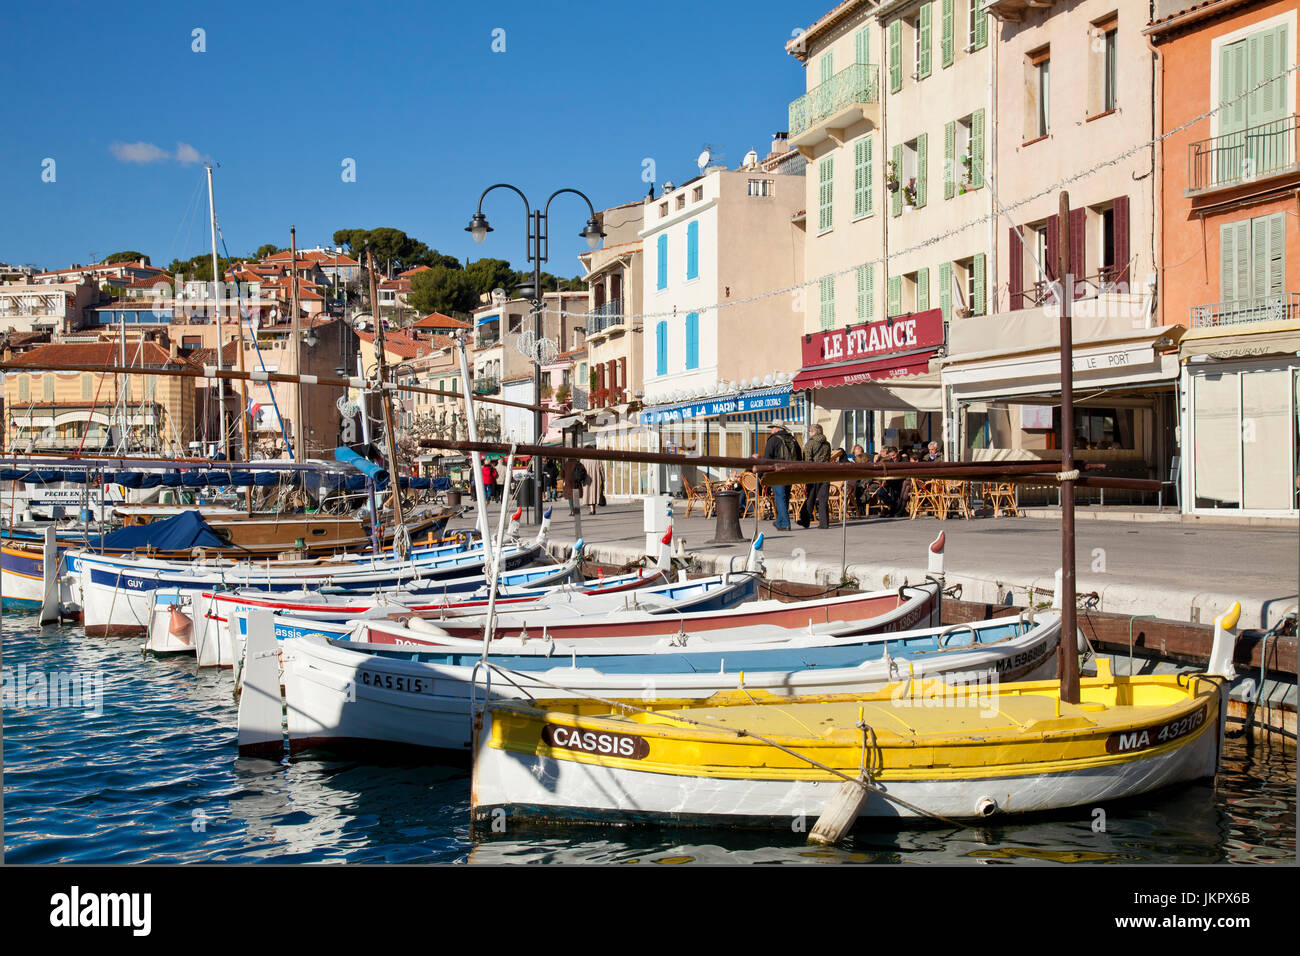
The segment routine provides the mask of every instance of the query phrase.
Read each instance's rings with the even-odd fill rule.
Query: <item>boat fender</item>
[[[194,622],[174,603],[170,608],[170,618],[168,628],[169,634],[184,644],[189,644]]]
[[[998,807],[996,801],[992,798],[988,796],[982,796],[975,802],[975,812],[978,817],[987,817],[992,815],[998,811]]]
[[[449,632],[421,617],[411,617],[408,622],[407,625],[411,630],[442,637],[452,637]]]
[[[1237,637],[1236,628],[1240,617],[1241,605],[1239,601],[1235,601],[1225,612],[1217,617],[1214,622],[1214,634],[1210,656],[1206,671],[1208,675],[1220,675],[1231,681],[1238,675],[1233,660]]]
[[[821,845],[832,845],[838,842],[848,834],[856,820],[868,796],[868,790],[858,781],[846,780],[836,790],[830,802],[808,834],[808,842]]]

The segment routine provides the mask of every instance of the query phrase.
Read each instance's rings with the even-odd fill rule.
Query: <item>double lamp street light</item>
[[[512,190],[523,200],[528,221],[526,245],[526,257],[532,264],[532,279],[518,285],[519,296],[530,301],[534,324],[535,342],[540,343],[543,337],[542,319],[543,307],[543,291],[541,287],[541,264],[548,261],[549,245],[547,230],[550,202],[561,194],[572,193],[582,198],[588,205],[590,217],[580,236],[585,239],[590,249],[596,249],[605,235],[600,226],[593,205],[588,197],[579,190],[566,187],[553,192],[541,210],[533,209],[524,193],[513,185],[501,183],[489,187],[481,194],[476,212],[466,229],[477,243],[482,243],[489,232],[494,231],[482,211],[483,200],[493,189],[504,188]],[[540,348],[533,356],[535,366],[534,387],[534,428],[535,442],[540,444],[542,440],[542,414],[540,407],[542,368]],[[541,524],[543,511],[542,494],[542,459],[535,455],[533,462],[534,477],[533,496],[535,522]],[[561,313],[559,334],[562,338],[563,317]]]

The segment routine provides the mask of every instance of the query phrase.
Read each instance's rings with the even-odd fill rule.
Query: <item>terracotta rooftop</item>
[[[413,327],[423,329],[449,328],[456,329],[464,329],[471,328],[470,324],[443,314],[435,312],[413,323]]]
[[[93,365],[108,368],[117,366],[121,360],[122,345],[117,342],[106,341],[93,343],[51,343],[13,357],[11,363],[37,368],[50,365]],[[139,341],[126,343],[127,365],[150,367],[187,364],[185,360],[172,360],[168,351],[153,342]]]

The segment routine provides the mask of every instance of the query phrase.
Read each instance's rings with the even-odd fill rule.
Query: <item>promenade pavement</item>
[[[1295,527],[1252,527],[1134,519],[1076,522],[1078,594],[1096,593],[1095,610],[1208,624],[1235,600],[1241,600],[1245,627],[1268,627],[1296,606],[1300,563],[1300,534]],[[947,532],[945,573],[948,585],[961,584],[963,600],[1019,605],[1050,600],[1061,559],[1060,517],[948,519],[876,517],[822,530],[817,528],[776,531],[770,519],[760,522],[769,579],[831,586],[841,580],[841,563],[862,589],[891,588],[926,577],[926,547],[942,529]],[[643,507],[638,503],[617,503],[581,518],[581,532],[590,560],[616,565],[635,560],[645,553]],[[748,544],[710,545],[716,521],[699,516],[683,517],[684,501],[674,501],[674,537],[683,540],[703,571],[743,567]],[[553,552],[566,555],[575,537],[575,521],[562,501],[555,504],[551,537]],[[753,518],[741,522],[745,537],[753,536]],[[455,526],[472,524],[472,515],[459,520]],[[496,528],[495,505],[490,526]]]

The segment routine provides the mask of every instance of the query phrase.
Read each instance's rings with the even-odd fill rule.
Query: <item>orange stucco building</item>
[[[1194,5],[1184,0],[1156,0],[1154,20],[1145,31],[1156,53],[1158,126],[1165,138],[1160,146],[1159,307],[1163,324],[1189,327],[1180,343],[1183,506],[1192,512],[1296,515],[1300,432],[1300,156],[1297,125],[1297,5],[1295,0],[1211,0]]]

